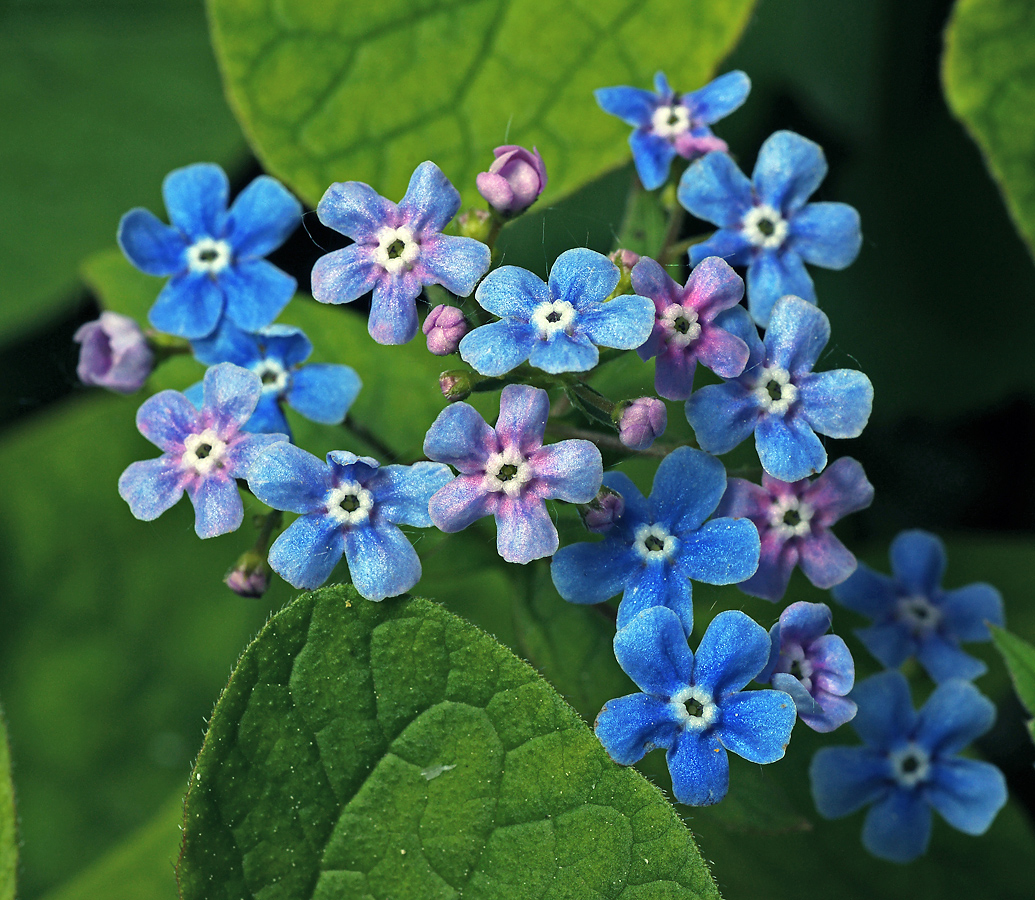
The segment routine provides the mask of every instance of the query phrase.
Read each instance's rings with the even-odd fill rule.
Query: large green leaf
[[[1017,694],[1029,714],[1035,716],[1035,646],[1014,634],[996,626],[991,626],[993,640],[1011,674]],[[1029,720],[1028,727],[1035,741],[1035,720]]]
[[[402,0],[360,5],[344,0],[284,0],[255,3],[238,0],[209,0],[214,41],[232,105],[266,167],[314,204],[332,181],[362,180],[390,198],[399,199],[416,164],[433,158],[462,189],[473,187],[475,173],[488,167],[495,144],[538,145],[550,173],[549,200],[562,196],[627,158],[628,127],[597,109],[592,90],[620,83],[649,87],[654,70],[663,69],[677,86],[687,90],[701,86],[736,41],[752,6],[751,0],[650,0],[640,3],[600,0],[544,5],[536,0]]]
[[[16,886],[17,852],[16,814],[10,764],[10,755],[2,710],[0,710],[0,900],[13,900]]]
[[[303,595],[270,622],[243,656],[217,706],[187,795],[184,851],[178,873],[184,900],[273,896],[390,898],[591,897],[664,898],[718,896],[690,835],[661,794],[632,770],[615,766],[577,715],[525,664],[478,629],[424,600],[363,601],[351,588],[334,587]]]
[[[999,185],[1015,223],[1031,250],[1035,252],[1035,80],[1035,7],[1027,0],[958,0],[947,32],[943,74],[947,100],[954,113],[961,119],[984,154],[988,167]]]

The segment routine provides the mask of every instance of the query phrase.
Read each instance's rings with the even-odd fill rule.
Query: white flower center
[[[799,681],[807,691],[811,693],[812,685],[812,676],[814,669],[811,661],[807,658],[804,649],[798,644],[792,643],[781,647],[780,656],[779,670],[791,675]]]
[[[488,492],[503,492],[510,497],[518,496],[533,476],[532,467],[516,447],[507,447],[500,453],[492,453],[487,461],[483,481],[483,488]]]
[[[184,441],[185,450],[181,458],[181,465],[185,468],[193,468],[197,474],[204,476],[209,474],[214,468],[220,468],[224,465],[223,460],[226,449],[226,443],[219,438],[213,429],[209,428],[200,433],[188,435]]]
[[[690,685],[672,697],[670,701],[675,715],[683,728],[692,731],[703,731],[715,721],[718,715],[718,708],[710,694],[701,687]]]
[[[680,348],[684,348],[700,337],[701,329],[696,311],[677,303],[671,303],[663,312],[660,321],[665,332],[665,340],[668,345]]]
[[[664,138],[672,138],[682,134],[690,129],[690,119],[689,110],[681,104],[674,104],[669,106],[660,106],[654,111],[651,121],[652,130],[657,135]]]
[[[232,259],[231,247],[227,241],[208,238],[202,238],[187,249],[188,264],[191,271],[200,273],[217,274],[229,265]]]
[[[754,207],[746,213],[741,222],[741,228],[745,238],[753,245],[766,249],[776,249],[782,245],[788,234],[788,223],[775,208],[766,204],[762,204]]]
[[[530,318],[530,323],[538,327],[540,339],[548,339],[557,332],[567,330],[572,324],[576,317],[576,311],[570,302],[561,300],[543,302],[535,308]]]
[[[811,527],[810,523],[814,513],[813,507],[794,496],[784,496],[773,501],[768,513],[770,528],[783,539],[810,534]]]
[[[634,547],[636,551],[643,560],[649,562],[666,562],[670,561],[679,545],[678,539],[669,533],[667,529],[657,524],[650,525],[642,524],[635,529],[634,536]]]
[[[791,383],[789,373],[780,366],[770,366],[762,369],[755,386],[754,393],[760,407],[764,411],[774,415],[784,415],[798,396],[798,388]]]
[[[342,525],[348,526],[361,524],[366,522],[374,505],[372,494],[357,482],[351,481],[345,481],[329,491],[325,497],[325,505],[327,514]]]
[[[909,789],[927,780],[930,774],[930,757],[927,751],[913,741],[888,754],[891,768],[892,776],[900,786]]]
[[[409,270],[420,255],[420,245],[415,241],[412,229],[406,226],[395,228],[384,226],[377,233],[378,247],[374,250],[373,257],[374,262],[381,266],[391,275],[401,274]]]
[[[272,359],[264,359],[252,368],[252,371],[261,378],[263,392],[280,394],[287,388],[289,381],[288,371],[278,362]]]
[[[898,599],[897,606],[897,617],[915,633],[928,632],[934,630],[940,622],[942,615],[941,611],[926,597],[922,595],[909,595]]]

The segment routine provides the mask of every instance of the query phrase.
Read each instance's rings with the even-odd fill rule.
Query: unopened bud
[[[548,180],[543,160],[536,149],[530,151],[517,145],[506,145],[495,148],[495,159],[487,172],[480,173],[476,178],[477,189],[493,209],[503,216],[514,216],[526,210],[544,190]]]
[[[441,373],[439,377],[439,384],[443,395],[448,402],[456,402],[466,399],[472,393],[472,385],[471,374],[464,370],[450,370]]]
[[[132,393],[140,389],[154,367],[154,354],[142,330],[133,318],[105,310],[97,320],[83,324],[76,332],[73,339],[80,344],[80,354],[77,369],[78,378],[85,384],[100,386],[119,393]]]
[[[649,448],[657,437],[663,434],[667,425],[667,409],[661,399],[644,397],[633,401],[625,401],[617,405],[613,418],[618,428],[621,442],[628,447],[635,450],[644,450]]]
[[[440,304],[432,309],[422,325],[422,331],[426,335],[428,349],[433,355],[444,356],[456,351],[460,341],[469,331],[470,327],[461,310],[455,307]]]
[[[269,585],[271,570],[265,558],[254,550],[249,550],[240,557],[235,565],[227,574],[224,579],[224,583],[235,593],[243,597],[256,598],[263,596]]]
[[[585,526],[589,531],[596,533],[606,533],[613,527],[618,519],[623,515],[625,507],[624,500],[620,494],[604,485],[590,503],[579,507],[579,511]]]
[[[618,249],[611,253],[609,259],[618,267],[620,274],[619,282],[608,299],[626,294],[634,294],[635,290],[632,285],[631,276],[632,269],[641,258],[639,254],[627,249]]]

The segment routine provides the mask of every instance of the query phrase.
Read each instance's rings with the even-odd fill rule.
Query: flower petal
[[[760,199],[788,216],[800,208],[823,180],[827,172],[827,166],[822,149],[818,144],[793,132],[784,130],[775,132],[762,144],[751,179]]]
[[[677,615],[667,608],[655,606],[644,611],[625,626],[619,629],[614,639],[614,652],[621,667],[637,686],[648,694],[668,700],[689,686],[693,675],[694,657],[688,646],[686,635]]]
[[[939,684],[918,713],[917,742],[933,755],[944,757],[956,754],[990,729],[996,719],[996,707],[973,684],[966,680],[952,679]]]
[[[385,345],[397,345],[406,343],[414,337],[418,329],[418,320],[415,301],[421,290],[421,285],[415,269],[402,275],[385,277],[378,281],[373,291],[367,331],[376,342]]]
[[[818,713],[803,712],[799,708],[799,718],[809,727],[818,733],[830,733],[853,719],[857,713],[857,705],[851,700],[845,697],[831,694],[817,690],[815,699],[819,709]]]
[[[627,294],[583,312],[578,319],[580,329],[597,345],[621,349],[635,349],[645,342],[653,330],[655,319],[655,305],[648,297]]]
[[[452,465],[465,475],[483,476],[489,455],[501,449],[495,432],[475,409],[467,403],[459,402],[447,407],[439,414],[426,434],[423,446],[424,452],[430,459]]]
[[[792,571],[799,558],[797,541],[787,540],[766,528],[760,534],[760,556],[757,570],[752,576],[738,585],[743,592],[753,596],[772,601],[780,600],[786,592]]]
[[[571,336],[559,331],[547,342],[536,342],[529,357],[530,364],[551,374],[585,371],[593,368],[599,360],[599,352],[586,335],[576,334]]]
[[[855,260],[861,248],[862,239],[859,214],[853,207],[845,203],[829,202],[818,202],[805,205],[793,218],[790,223],[791,247],[808,263],[826,268],[838,270],[845,268]]]
[[[693,215],[724,228],[738,229],[742,218],[753,205],[753,189],[750,181],[740,170],[727,153],[715,151],[692,163],[682,175],[677,192],[678,202]],[[707,255],[727,255],[717,253]]]
[[[574,248],[561,253],[554,262],[549,275],[550,299],[566,301],[580,311],[588,304],[603,301],[617,286],[620,276],[617,266],[601,253],[585,248]]]
[[[185,477],[184,473],[175,460],[164,456],[156,459],[134,462],[121,474],[118,483],[119,494],[127,502],[134,517],[143,521],[152,521],[178,502],[183,493]]]
[[[717,729],[719,740],[730,751],[752,762],[763,764],[771,763],[783,757],[797,716],[794,700],[782,690],[754,690],[732,694],[722,704],[722,720]]]
[[[867,814],[864,824],[862,838],[864,846],[872,855],[894,862],[905,863],[917,858],[925,852],[929,843],[931,828],[931,810],[918,791],[893,790],[883,799],[876,803]]]
[[[892,542],[890,548],[891,565],[897,582],[907,593],[921,595],[929,597],[939,590],[946,565],[946,554],[943,542],[936,535],[920,530],[906,530],[898,534]]]
[[[679,734],[676,745],[668,751],[667,760],[672,780],[673,795],[679,802],[694,806],[712,805],[721,801],[729,790],[729,770],[728,755],[720,743],[714,729],[701,732],[684,731]]]
[[[548,286],[537,276],[525,269],[514,266],[501,266],[488,274],[479,285],[475,293],[476,300],[483,308],[502,318],[514,317],[527,323],[538,304],[549,302],[550,298]]]
[[[423,239],[418,269],[423,270],[421,280],[426,284],[440,284],[457,296],[464,297],[470,295],[490,266],[491,252],[488,246],[481,242],[467,237],[435,234]]]
[[[378,601],[404,593],[414,586],[421,578],[421,565],[415,550],[399,528],[387,522],[377,522],[364,527],[347,528],[344,533],[344,551],[348,564],[353,584],[358,592],[368,600]]]
[[[659,465],[655,475],[650,499],[659,521],[663,523],[674,533],[682,537],[683,532],[696,530],[715,510],[726,489],[726,472],[721,462],[709,454],[687,447],[679,447],[666,456]]]
[[[770,316],[764,341],[767,352],[766,361],[768,365],[776,365],[785,369],[794,377],[811,371],[830,338],[831,330],[828,317],[814,305],[798,296],[782,296],[774,306]]]
[[[375,242],[377,231],[386,226],[397,226],[400,221],[398,209],[395,204],[382,197],[367,184],[355,181],[331,184],[326,190],[317,207],[318,218],[323,224],[356,241]]]
[[[728,610],[718,613],[709,625],[698,647],[694,671],[694,683],[709,688],[717,702],[722,695],[740,690],[762,671],[768,660],[771,648],[771,641],[765,629],[739,610]]]
[[[767,328],[774,306],[782,297],[793,296],[813,305],[817,302],[813,283],[800,257],[792,250],[786,252],[766,251],[759,253],[751,263],[747,272],[747,285],[748,307],[754,321],[762,328]]]
[[[598,543],[581,542],[560,548],[551,560],[551,575],[558,593],[569,602],[581,604],[594,604],[603,602],[623,591],[638,561],[627,544],[614,537],[610,537]]]
[[[683,289],[658,262],[648,257],[643,257],[637,261],[630,274],[631,283],[636,294],[648,297],[661,303],[663,308],[671,303],[680,302],[682,298]]]
[[[285,443],[268,449],[260,455],[253,466],[248,482],[250,489],[258,499],[274,509],[303,514],[324,511],[326,495],[332,486],[329,468],[323,461],[294,445]]]
[[[296,280],[263,258],[238,262],[220,273],[219,280],[226,298],[226,314],[233,322],[246,331],[256,332],[268,325],[277,317],[294,295],[297,285]]]
[[[427,528],[433,525],[428,508],[431,496],[453,480],[453,474],[446,465],[440,463],[421,461],[409,466],[395,465],[379,468],[376,477],[366,484],[374,492],[378,513],[389,522]]]
[[[855,634],[871,654],[886,668],[896,668],[916,653],[918,647],[916,639],[897,621],[878,624],[867,628],[855,629]]]
[[[813,681],[818,689],[827,693],[842,696],[848,694],[854,685],[855,672],[854,661],[842,637],[835,634],[824,634],[812,642],[808,649],[808,656],[813,666]]]
[[[589,503],[597,494],[602,482],[602,461],[599,449],[589,441],[573,439],[543,447],[533,452],[529,458],[536,480],[546,488],[545,497],[573,503]]]
[[[674,744],[679,728],[671,707],[667,702],[643,693],[638,693],[608,701],[597,717],[594,730],[609,755],[620,765],[631,765],[643,758],[646,752],[659,747],[669,748]]]
[[[461,207],[461,195],[435,162],[426,161],[417,166],[410,179],[406,193],[398,206],[405,222],[420,234],[440,232]]]
[[[883,618],[892,614],[897,603],[898,595],[893,578],[876,572],[864,564],[859,564],[855,572],[844,582],[832,589],[833,598],[842,605],[873,619]]]
[[[203,338],[211,334],[216,328],[224,307],[224,295],[219,283],[206,274],[189,273],[175,276],[164,286],[148,313],[148,320],[155,329],[170,334],[190,339]]]
[[[693,352],[688,353],[683,349],[670,346],[657,356],[655,371],[655,391],[662,398],[679,401],[688,399],[692,392],[697,360]],[[642,356],[644,347],[649,346],[650,340],[639,349],[642,358],[651,358]]]
[[[914,652],[918,661],[936,683],[940,683],[950,679],[958,678],[970,680],[974,679],[988,671],[985,663],[962,650],[954,640],[937,633],[929,633],[920,638]]]
[[[834,438],[854,438],[860,435],[868,421],[872,408],[873,388],[869,378],[862,373],[852,369],[838,369],[819,373],[810,374],[799,379],[798,383],[802,414],[815,431]]]
[[[676,155],[676,149],[670,141],[644,128],[639,128],[630,134],[628,139],[637,173],[646,191],[654,190],[662,186],[668,177],[672,160]]]
[[[302,589],[316,589],[328,579],[344,552],[344,537],[341,529],[333,519],[321,513],[300,516],[277,538],[270,550],[268,559],[270,567],[295,588]]]
[[[685,412],[701,449],[713,454],[725,453],[737,446],[754,431],[760,415],[757,401],[753,394],[735,381],[717,385],[709,385],[699,389],[690,396],[686,403]]]
[[[925,793],[927,800],[952,827],[971,835],[981,835],[987,831],[998,812],[1005,804],[1008,798],[1005,779],[1002,772],[992,763],[969,759],[953,759],[940,761],[935,765],[933,781],[927,787]]]
[[[754,574],[758,566],[760,547],[758,532],[754,524],[748,519],[727,519],[712,519],[693,532],[680,535],[681,544],[678,551],[677,569],[684,577],[710,584],[724,585],[742,582]]]
[[[373,261],[370,246],[361,244],[354,244],[321,256],[314,265],[311,276],[311,288],[314,298],[321,303],[340,304],[353,302],[372,290],[381,281],[389,278],[384,269]]]
[[[467,475],[460,475],[440,488],[429,500],[429,515],[436,528],[447,533],[454,533],[464,529],[478,519],[495,512],[498,504],[498,495],[486,491],[483,485],[483,476]]]
[[[856,558],[835,535],[826,529],[813,528],[812,534],[799,543],[799,565],[812,584],[821,589],[826,590],[842,582],[850,576],[857,566]]]
[[[804,646],[816,640],[830,629],[832,621],[831,609],[825,604],[800,601],[791,604],[784,610],[779,619],[781,641],[785,644],[791,642]]]
[[[516,447],[524,454],[528,454],[542,446],[542,440],[550,408],[549,397],[545,390],[525,385],[514,384],[505,386],[502,391],[500,401],[500,412],[495,427],[495,433],[502,447]]]
[[[499,500],[495,513],[497,525],[497,549],[501,557],[509,562],[524,564],[555,553],[559,543],[558,533],[551,517],[542,500],[527,494],[517,498],[504,496]]]
[[[292,374],[291,387],[286,398],[289,405],[310,420],[326,424],[336,424],[342,422],[361,389],[361,381],[355,371],[348,366],[335,364],[311,364],[300,368]]]
[[[763,469],[773,477],[786,482],[796,482],[824,469],[827,461],[827,454],[821,442],[807,422],[802,418],[762,415],[755,430],[756,447]]]
[[[273,324],[256,333],[256,337],[264,349],[266,357],[274,359],[286,368],[302,364],[311,355],[313,348],[311,342],[301,329],[291,326],[279,324]]]
[[[737,306],[744,295],[744,282],[726,261],[716,256],[712,256],[704,259],[694,267],[686,284],[685,295],[689,305],[699,312],[701,318],[710,320],[723,311]]]
[[[247,369],[258,364],[263,357],[258,336],[253,333],[244,331],[224,317],[215,331],[206,337],[191,342],[191,346],[196,359],[207,366],[227,361]]]
[[[207,369],[203,381],[204,398],[203,413],[209,416],[216,431],[222,435],[229,429],[239,428],[245,424],[253,413],[262,392],[261,380],[252,372],[230,363],[221,363]]]
[[[162,188],[165,205],[172,224],[193,239],[204,237],[219,237],[222,232],[229,194],[229,182],[223,170],[217,165],[209,163],[199,163],[172,171],[164,179]]]
[[[301,223],[302,205],[278,180],[262,174],[253,180],[236,198],[230,208],[227,220],[226,233],[236,258],[264,257],[282,245]]]
[[[842,818],[883,797],[890,790],[888,762],[885,755],[874,752],[866,747],[853,747],[835,746],[820,748],[812,758],[809,770],[812,796],[818,811],[824,818],[833,819]]]
[[[945,592],[939,605],[946,629],[962,642],[985,641],[991,639],[986,622],[1003,627],[1005,623],[1002,596],[997,589],[988,584],[974,583],[961,588]]]
[[[242,430],[255,434],[274,433],[287,434],[290,441],[291,435],[291,430],[281,406],[280,400],[275,394],[264,392],[259,399],[254,412],[242,428]]]
[[[124,254],[135,267],[146,274],[156,276],[169,276],[186,269],[185,252],[189,242],[182,232],[163,223],[147,209],[137,208],[125,214],[120,221],[117,233],[117,241]]]
[[[212,474],[208,476],[190,480],[185,487],[195,510],[195,530],[199,538],[208,538],[232,532],[239,528],[243,520],[243,505],[236,482],[230,477]]]
[[[601,88],[594,91],[594,96],[598,104],[604,112],[617,117],[633,127],[649,124],[654,111],[659,104],[659,97],[653,92],[628,86],[617,86],[606,88]]]
[[[913,734],[917,721],[917,716],[913,709],[909,685],[900,671],[885,671],[856,684],[851,696],[860,709],[852,724],[854,729],[866,744],[881,750],[887,750]]]
[[[744,266],[749,264],[754,255],[754,247],[739,229],[739,219],[734,227],[719,229],[708,239],[693,245],[689,249],[689,261],[693,267],[710,257],[720,258],[732,266]]]
[[[872,503],[875,489],[868,480],[860,463],[848,456],[832,462],[820,476],[802,491],[801,498],[814,509],[812,523],[825,527],[832,525],[845,515],[864,509]]]
[[[693,120],[706,124],[711,124],[729,115],[744,103],[751,89],[751,83],[747,74],[739,70],[733,70],[718,77],[700,89],[683,95],[681,100],[691,111]]]
[[[139,408],[136,415],[136,426],[144,437],[164,451],[181,453],[184,439],[187,435],[201,431],[201,422],[198,411],[182,393],[171,390],[164,390],[146,400]]]
[[[257,461],[267,450],[278,444],[283,443],[287,444],[290,439],[286,433],[248,433],[241,430],[229,443],[228,448],[226,472],[231,478],[247,480],[251,475]]]
[[[693,628],[692,583],[667,562],[655,561],[645,564],[637,555],[631,557],[632,565],[624,594],[618,610],[616,625],[619,631],[625,628],[642,614],[654,608],[664,608],[674,613],[680,622],[685,635],[689,635]]]
[[[527,360],[538,343],[536,339],[537,330],[533,325],[503,319],[474,329],[462,338],[459,344],[460,357],[481,374],[492,377],[503,375]]]

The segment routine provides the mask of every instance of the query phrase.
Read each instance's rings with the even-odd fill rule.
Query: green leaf
[[[1003,628],[992,625],[990,628],[994,642],[1010,672],[1017,695],[1030,715],[1035,716],[1035,646]],[[1035,719],[1028,721],[1028,727],[1035,741]]]
[[[964,124],[981,149],[989,169],[999,186],[1015,224],[1031,251],[1035,253],[1035,140],[1035,14],[1029,0],[958,0],[946,33],[943,78],[947,100],[954,113]]]
[[[2,709],[0,709],[0,900],[14,900],[18,859],[16,817],[13,786],[11,777],[10,754]]]
[[[215,710],[187,795],[184,852],[178,874],[184,898],[287,896],[295,898],[367,897],[449,898],[622,896],[632,898],[718,897],[690,834],[661,795],[635,772],[615,765],[576,714],[527,666],[485,634],[424,599],[367,603],[350,588],[335,587],[303,595],[274,618],[243,656]]]
[[[535,0],[501,3],[490,0],[400,0],[359,6],[346,0],[284,0],[276,4],[209,0],[214,42],[230,100],[255,149],[269,169],[314,205],[331,181],[364,180],[390,199],[399,200],[417,163],[433,158],[462,190],[472,190],[475,174],[488,167],[494,146],[505,143],[536,145],[545,159],[550,181],[545,201],[552,202],[628,158],[628,126],[598,110],[593,89],[622,83],[648,88],[655,69],[665,70],[676,87],[689,91],[703,85],[738,38],[753,5],[751,0],[653,0],[640,4],[603,0],[545,6]]]

